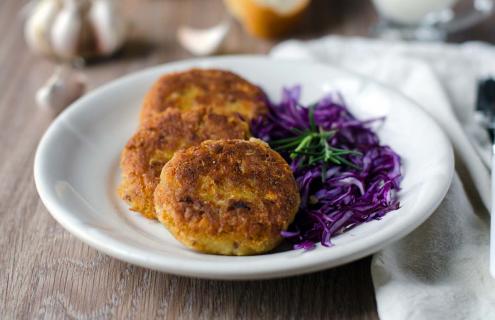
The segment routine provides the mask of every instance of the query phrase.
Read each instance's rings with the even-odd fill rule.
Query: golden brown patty
[[[130,139],[125,147],[121,156],[121,166],[123,180],[118,191],[120,195],[129,205],[132,211],[136,211],[149,218],[154,218],[153,192],[159,181],[160,173],[164,164],[171,159],[175,152],[180,149],[196,145],[205,140],[228,139],[233,138],[244,139],[249,137],[249,127],[237,114],[225,115],[220,115],[208,112],[203,108],[181,113],[178,109],[172,109],[155,118],[144,126]]]
[[[251,139],[250,141],[232,140],[206,141],[197,146],[177,152],[162,170],[160,182],[155,191],[155,206],[158,219],[164,223],[175,237],[188,247],[204,252],[227,255],[245,255],[261,253],[273,249],[281,240],[280,232],[286,229],[293,220],[299,206],[300,200],[296,182],[288,165],[282,157],[261,140]]]
[[[207,107],[210,111],[221,114],[228,112],[237,112],[246,120],[251,120],[267,112],[266,100],[264,94],[261,89],[233,73],[225,71],[208,69],[192,69],[188,71],[169,74],[161,77],[153,86],[146,96],[141,111],[141,123],[145,122],[168,109],[172,108],[176,108],[180,110],[187,110],[195,108],[199,106]]]

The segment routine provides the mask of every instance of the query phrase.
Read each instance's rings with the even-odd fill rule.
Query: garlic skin
[[[53,57],[61,60],[72,61],[82,58],[88,58],[102,56],[109,56],[121,48],[126,39],[127,31],[127,23],[120,14],[115,0],[41,0],[34,5],[25,25],[24,32],[27,44],[34,52]]]
[[[51,55],[53,52],[47,40],[49,37],[50,27],[61,8],[61,2],[58,0],[41,0],[36,6],[36,8],[26,22],[24,30],[25,39],[29,47],[33,49],[35,52],[46,55]]]
[[[53,114],[58,114],[73,102],[83,95],[86,89],[86,80],[82,74],[77,72],[72,72],[68,67],[58,67],[54,73],[42,87],[36,92],[36,101],[39,108]]]

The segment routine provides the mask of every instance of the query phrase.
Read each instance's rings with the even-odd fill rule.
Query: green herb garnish
[[[360,168],[345,158],[346,155],[361,155],[361,153],[356,151],[336,148],[331,146],[328,141],[337,133],[337,130],[324,130],[323,128],[316,126],[314,116],[314,106],[311,106],[309,112],[310,128],[303,131],[295,129],[296,136],[272,141],[270,143],[276,151],[288,153],[291,159],[295,159],[301,156],[300,166],[305,167],[314,165],[320,163],[323,165],[322,170],[322,178],[325,179],[327,164],[344,165],[358,169]]]

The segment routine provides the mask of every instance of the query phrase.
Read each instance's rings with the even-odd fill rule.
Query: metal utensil
[[[492,142],[492,179],[491,190],[492,198],[491,211],[490,244],[490,272],[495,279],[495,220],[492,215],[495,211],[495,174],[493,173],[495,169],[495,79],[481,80],[478,86],[478,95],[477,99],[476,110],[483,115],[483,124],[488,131]]]

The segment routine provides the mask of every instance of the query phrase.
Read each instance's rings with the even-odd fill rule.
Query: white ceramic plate
[[[337,68],[315,64],[287,62],[254,56],[238,56],[201,59],[166,64],[124,77],[93,91],[75,103],[55,120],[42,139],[36,154],[34,172],[37,189],[45,205],[59,223],[84,242],[112,256],[141,266],[176,274],[203,278],[226,279],[255,279],[280,277],[316,271],[340,265],[363,257],[406,235],[428,218],[446,194],[453,172],[453,156],[449,142],[436,124],[418,106],[398,93],[373,81]],[[162,74],[192,67],[210,67],[231,70],[262,86],[271,98],[278,102],[283,86],[301,84],[303,88],[303,101],[312,102],[322,97],[326,92],[338,90],[343,94],[352,112],[359,118],[364,119],[384,115],[387,119],[379,134],[383,143],[388,144],[402,156],[404,177],[400,194],[401,208],[389,214],[379,221],[374,221],[361,225],[334,239],[335,246],[331,248],[319,247],[311,251],[293,250],[246,257],[234,257],[203,254],[186,249],[178,242],[157,222],[151,221],[129,211],[126,206],[115,194],[120,174],[118,165],[121,149],[137,127],[141,100],[152,83]]]

